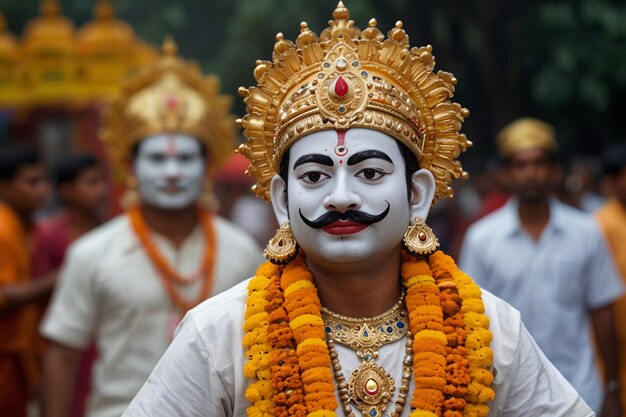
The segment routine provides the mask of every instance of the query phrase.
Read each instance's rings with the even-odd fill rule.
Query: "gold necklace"
[[[388,311],[380,315],[370,318],[353,318],[340,315],[322,307],[321,311],[325,324],[327,339],[336,380],[339,385],[339,394],[346,414],[353,415],[350,404],[351,400],[361,412],[371,417],[378,417],[382,415],[395,391],[395,381],[383,367],[374,361],[378,356],[378,349],[384,345],[402,339],[408,332],[408,320],[407,313],[404,307],[404,290],[395,305]],[[342,344],[356,351],[359,358],[363,361],[359,367],[353,371],[350,380],[346,386],[335,346],[335,342]],[[408,351],[403,364],[403,383],[400,389],[399,401],[394,410],[393,415],[399,415],[406,400],[411,373],[412,351]],[[406,349],[412,349],[409,344]]]

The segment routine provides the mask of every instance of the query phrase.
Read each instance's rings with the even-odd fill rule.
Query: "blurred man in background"
[[[67,247],[76,239],[102,223],[106,213],[108,192],[104,169],[100,161],[91,154],[82,153],[63,156],[56,162],[53,171],[53,178],[57,193],[62,205],[61,210],[51,217],[40,222],[35,233],[33,256],[33,270],[36,277],[59,269],[63,262]],[[75,389],[69,416],[78,417],[84,415],[85,400],[89,392],[89,381],[91,373],[91,366],[96,356],[96,349],[92,346],[85,353],[78,367]]]
[[[37,335],[37,328],[43,303],[51,292],[55,282],[54,273],[34,281],[30,266],[34,212],[42,207],[48,194],[48,188],[43,167],[37,151],[27,148],[11,148],[3,151],[0,155],[0,408],[0,414],[13,417],[21,417],[26,415],[26,407],[40,378],[40,345]]]
[[[622,143],[605,150],[603,161],[606,185],[610,194],[609,199],[606,204],[597,211],[595,215],[606,238],[623,280],[626,280],[626,143]],[[626,381],[626,299],[622,298],[614,303],[614,315],[617,319],[616,324],[619,353],[619,374],[621,383]],[[622,401],[622,408],[626,410],[626,386],[617,384],[610,389],[619,389]]]
[[[505,206],[470,227],[462,247],[460,263],[462,269],[475,278],[482,287],[509,302],[521,312],[522,320],[548,358],[570,382],[598,415],[616,417],[622,415],[619,399],[615,332],[611,304],[624,293],[624,289],[598,227],[591,218],[551,197],[557,145],[553,128],[545,122],[525,117],[509,124],[498,135],[499,154],[505,162],[513,197]],[[606,384],[601,383],[594,359],[592,328],[597,338],[601,356],[606,364]]]
[[[251,238],[230,223],[201,207],[204,177],[216,172],[234,149],[235,123],[229,114],[231,101],[228,97],[219,95],[217,79],[201,75],[198,67],[179,58],[173,41],[166,41],[162,58],[153,66],[147,67],[128,80],[106,114],[103,137],[115,169],[127,178],[129,193],[124,202],[131,205],[126,212],[81,238],[71,248],[60,275],[60,283],[42,326],[42,333],[51,341],[45,360],[43,412],[45,417],[65,417],[72,397],[73,380],[81,352],[95,339],[98,352],[87,415],[97,417],[118,417],[139,389],[168,345],[179,321],[187,311],[211,295],[229,288],[254,272],[261,259],[261,251]]]

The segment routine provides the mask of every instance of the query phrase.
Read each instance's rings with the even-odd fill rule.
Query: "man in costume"
[[[0,155],[0,414],[18,417],[26,416],[27,404],[38,382],[41,373],[40,364],[40,341],[37,335],[37,328],[43,305],[51,293],[56,279],[56,274],[52,273],[38,279],[34,279],[30,268],[34,212],[43,206],[49,191],[44,170],[37,151],[27,148],[4,149]]]
[[[174,341],[123,416],[336,416],[479,416],[494,415],[523,416],[592,416],[591,410],[537,348],[511,307],[488,293],[484,293],[445,255],[437,250],[436,238],[424,223],[432,202],[450,195],[449,181],[463,174],[456,157],[470,144],[458,130],[469,111],[450,101],[456,81],[450,73],[435,72],[431,46],[410,49],[401,21],[384,37],[373,18],[367,29],[360,31],[349,18],[349,12],[340,1],[327,28],[318,37],[304,22],[294,44],[278,34],[272,61],[259,61],[254,73],[258,86],[240,90],[247,105],[247,115],[240,121],[248,140],[239,150],[251,160],[250,173],[256,178],[255,193],[271,202],[281,227],[265,249],[270,261],[258,268],[256,276],[192,310],[181,325]]]
[[[624,293],[623,287],[600,231],[592,218],[556,200],[551,194],[557,145],[553,127],[538,119],[524,118],[515,121],[505,127],[498,136],[499,153],[505,163],[514,197],[503,207],[472,226],[466,235],[460,258],[460,266],[483,287],[510,303],[519,310],[524,323],[547,357],[569,381],[599,416],[621,416],[619,401],[619,379],[616,352],[616,342],[611,304]],[[606,385],[601,383],[596,366],[591,330],[596,336],[600,354],[606,365]]]
[[[103,137],[115,168],[124,169],[124,162],[132,162],[132,177],[138,186],[139,201],[125,213],[79,239],[70,249],[61,272],[60,285],[54,296],[42,327],[42,333],[52,343],[46,355],[44,382],[44,416],[66,416],[72,393],[74,373],[81,353],[94,339],[99,355],[95,365],[88,415],[95,417],[119,416],[139,389],[170,342],[173,331],[185,312],[211,295],[226,290],[254,271],[261,261],[261,251],[251,238],[226,220],[211,214],[199,205],[205,176],[215,173],[231,152],[235,137],[234,121],[229,114],[230,98],[219,95],[217,78],[203,76],[198,67],[179,58],[173,41],[166,41],[161,59],[154,65],[140,71],[127,81],[118,97],[105,115]]]
[[[626,142],[609,147],[604,154],[603,161],[605,178],[610,194],[608,201],[596,212],[595,216],[607,241],[623,280],[626,280]],[[626,381],[626,319],[626,298],[622,297],[614,303],[613,308],[614,317],[616,317],[617,344],[619,351],[619,381]],[[611,387],[619,389],[623,409],[626,409],[626,385]]]

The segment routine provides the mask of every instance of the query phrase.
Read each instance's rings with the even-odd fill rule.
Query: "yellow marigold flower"
[[[418,332],[414,337],[415,340],[426,338],[430,338],[444,343],[447,344],[447,340],[446,336],[443,332],[425,329]]]
[[[257,275],[249,281],[248,285],[248,289],[249,293],[262,290],[265,289],[269,281],[269,277],[261,275]]]
[[[488,329],[489,327],[489,318],[483,314],[478,313],[473,311],[469,311],[463,315],[463,319],[466,325],[466,328],[470,328],[475,329],[481,328]]]
[[[324,324],[323,319],[319,316],[314,315],[310,314],[304,314],[291,320],[289,324],[291,329],[294,330],[306,324],[313,325],[318,325],[323,326]]]
[[[318,410],[307,414],[307,417],[335,417],[336,415],[335,411],[323,410]]]
[[[477,367],[488,368],[492,364],[493,360],[493,354],[492,350],[488,347],[483,347],[476,350],[470,350],[467,358],[470,363],[470,367]]]
[[[297,348],[300,349],[309,346],[317,346],[322,347],[327,350],[327,347],[325,341],[321,339],[313,338],[309,338],[300,343]]]
[[[267,320],[268,316],[267,312],[263,311],[252,315],[244,321],[243,330],[247,332],[252,330],[263,325],[267,326]]]
[[[463,294],[460,295],[464,298],[461,309],[463,313],[471,312],[480,313],[480,314],[484,313],[484,305],[480,299],[476,299],[468,298],[463,297]]]
[[[472,380],[476,381],[477,382],[486,386],[490,386],[493,381],[493,374],[486,369],[485,369],[479,368],[481,369],[475,369],[471,371]]]
[[[467,417],[486,417],[489,412],[489,407],[483,404],[468,404],[466,407],[464,415]]]
[[[421,410],[415,410],[410,413],[410,417],[437,417],[437,414],[433,413],[429,411]]]
[[[270,277],[279,273],[279,271],[280,267],[268,261],[266,261],[259,266],[257,270],[257,276],[260,275],[267,277]]]
[[[287,297],[294,293],[296,291],[303,289],[309,288],[313,288],[315,287],[312,281],[306,280],[299,280],[292,284],[287,287],[284,291],[285,298],[286,297]]]
[[[479,328],[471,332],[467,337],[465,346],[469,349],[478,349],[484,346],[489,344],[492,340],[492,333],[488,330],[483,328]]]
[[[416,284],[421,283],[435,283],[435,279],[432,276],[428,275],[415,275],[417,276],[413,276],[404,282],[405,287],[410,287]]]

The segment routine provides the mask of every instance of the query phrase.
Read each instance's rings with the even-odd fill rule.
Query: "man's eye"
[[[182,154],[178,156],[178,160],[181,162],[189,162],[193,160],[195,156],[192,154]]]
[[[313,184],[317,183],[322,180],[326,177],[326,175],[319,172],[314,171],[312,172],[308,172],[299,177],[299,179],[300,179],[306,183]]]
[[[150,154],[152,155],[148,155],[148,159],[152,162],[156,163],[160,163],[165,161],[165,155],[161,154]]]
[[[371,168],[367,168],[362,170],[356,175],[358,176],[368,180],[376,180],[381,178],[387,174],[385,172],[375,169]]]

